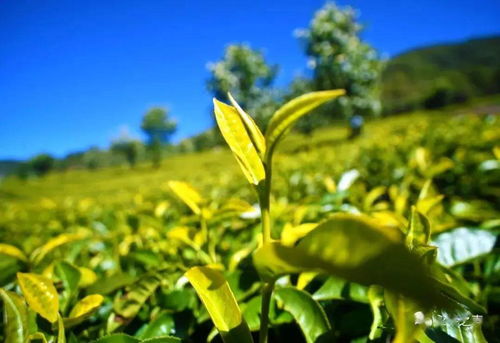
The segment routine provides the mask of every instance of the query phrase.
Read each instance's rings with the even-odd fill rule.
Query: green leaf
[[[81,276],[80,270],[76,267],[65,261],[62,261],[56,265],[55,270],[56,274],[62,282],[64,286],[64,296],[62,300],[61,306],[62,310],[61,311],[65,312],[65,310],[71,301],[76,295]]]
[[[4,304],[4,335],[5,343],[24,343],[28,335],[28,309],[23,299],[15,293],[1,289],[0,290],[0,296]]]
[[[265,139],[262,133],[252,118],[252,117],[247,114],[239,105],[229,92],[228,97],[230,101],[239,114],[251,139],[253,144],[259,153],[262,158],[265,154],[266,146]]]
[[[175,334],[176,329],[175,328],[175,322],[172,313],[163,312],[147,325],[146,329],[141,333],[140,338],[143,339],[152,338],[160,336],[169,335]]]
[[[221,335],[222,338],[225,343],[239,342],[237,343],[248,343],[253,342],[248,326],[242,315],[236,300],[228,284],[221,273],[217,270],[206,267],[193,267],[187,271],[185,275],[188,279],[194,288],[204,304],[215,326]]]
[[[438,247],[438,254],[437,258],[439,262],[447,266],[452,266],[467,262],[473,259],[490,253],[495,244],[496,236],[492,233],[485,230],[462,227],[439,234],[434,240],[433,244]]]
[[[120,288],[130,285],[136,281],[136,277],[126,273],[118,273],[103,278],[92,284],[87,290],[88,293],[98,293],[104,295],[111,293]]]
[[[332,340],[331,331],[331,327],[325,313],[320,305],[306,292],[291,287],[288,287],[275,290],[274,295],[277,300],[282,303],[285,310],[291,313],[295,320],[299,325],[308,343],[323,342],[329,342]]]
[[[134,318],[139,311],[141,307],[154,292],[161,282],[160,276],[155,273],[151,273],[143,276],[135,283],[133,285],[129,286],[124,295],[116,300],[114,304],[114,308],[116,313],[125,318],[130,319]]]
[[[124,334],[114,334],[112,335],[106,336],[101,338],[94,342],[97,343],[141,343],[140,339]]]
[[[320,105],[332,99],[345,94],[344,89],[339,89],[335,90],[321,91],[308,93],[298,97],[288,102],[276,111],[269,122],[266,132],[265,138],[267,145],[266,156],[265,161],[270,161],[275,148],[282,137],[298,119]]]
[[[65,327],[69,328],[79,324],[92,315],[101,305],[104,299],[101,295],[97,294],[92,294],[94,295],[89,295],[79,301],[73,308],[70,313],[69,318],[64,318],[64,323]]]
[[[63,245],[76,241],[84,239],[87,236],[84,234],[76,233],[64,233],[50,240],[42,246],[35,250],[31,255],[31,259],[34,265],[39,264],[44,258],[44,257],[55,249]]]
[[[58,334],[57,343],[66,343],[66,339],[65,332],[64,323],[62,318],[58,313]]]
[[[203,199],[199,193],[190,185],[184,182],[178,181],[169,181],[167,184],[174,194],[180,199],[197,215],[201,214],[201,206],[203,202]]]
[[[381,327],[382,323],[382,314],[380,308],[383,304],[384,300],[384,293],[382,288],[378,286],[374,285],[369,287],[368,293],[368,297],[373,317],[373,319],[369,335],[369,339],[372,340],[381,336],[382,331]]]
[[[451,305],[446,297],[439,293],[433,279],[429,276],[423,263],[405,247],[402,235],[399,230],[391,227],[384,227],[364,216],[348,214],[338,214],[324,222],[304,237],[295,247],[288,247],[276,242],[265,244],[254,253],[254,263],[261,276],[265,280],[273,280],[281,275],[310,271],[316,271],[330,274],[351,281],[366,285],[377,284],[418,301],[423,307],[442,306]]]
[[[0,244],[0,255],[5,255],[13,257],[19,260],[24,262],[28,262],[28,259],[24,252],[18,248],[12,245],[1,243]]]
[[[222,134],[227,143],[234,154],[243,172],[247,179],[251,184],[258,185],[260,181],[265,180],[265,170],[257,149],[247,131],[244,121],[238,112],[236,108],[225,104],[214,98],[214,110],[217,123]]]
[[[413,249],[414,245],[425,245],[429,242],[431,234],[431,230],[429,221],[426,216],[419,212],[415,206],[412,206],[411,212],[411,216],[408,231],[406,238],[406,243],[409,249]]]
[[[142,340],[141,343],[179,343],[182,341],[179,338],[170,336],[165,336],[161,337],[158,337]]]
[[[28,273],[17,273],[18,282],[28,304],[33,310],[52,323],[56,322],[58,318],[59,304],[58,294],[52,282],[47,278],[40,275]]]
[[[367,287],[360,285],[356,283],[348,282],[344,280],[334,277],[329,277],[323,285],[313,294],[313,298],[318,301],[331,300],[349,300],[364,303],[368,303],[368,296]]]

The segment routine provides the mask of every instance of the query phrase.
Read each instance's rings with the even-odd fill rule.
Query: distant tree
[[[55,158],[48,154],[40,154],[33,157],[30,161],[29,159],[28,164],[33,173],[37,176],[42,176],[46,174],[51,171],[54,167],[55,163]]]
[[[315,90],[323,90],[341,88],[345,89],[348,97],[342,97],[332,105],[322,107],[327,116],[342,114],[347,117],[354,115],[366,115],[375,114],[380,111],[380,102],[378,96],[378,86],[382,64],[378,55],[372,47],[362,41],[359,37],[362,27],[357,21],[357,13],[350,7],[340,8],[332,2],[326,4],[319,10],[315,14],[308,29],[296,31],[297,37],[303,41],[305,53],[309,58],[309,66],[313,71],[313,78],[311,82],[311,88]]]
[[[133,139],[125,139],[121,138],[116,140],[112,142],[111,147],[111,151],[114,153],[121,154],[126,160],[130,168],[132,168],[136,165],[140,150],[142,144],[138,141]]]
[[[273,95],[272,84],[276,76],[278,69],[277,65],[269,65],[260,51],[253,49],[247,45],[243,44],[236,44],[234,45],[229,45],[225,50],[223,58],[219,61],[208,64],[208,68],[211,73],[210,77],[207,81],[207,89],[218,99],[222,101],[228,102],[227,92],[231,92],[233,96],[238,102],[249,114],[253,116],[259,125],[264,126],[277,105]]]
[[[141,124],[141,128],[148,137],[147,145],[152,162],[154,167],[159,167],[161,163],[162,153],[162,148],[164,144],[169,143],[171,137],[175,132],[177,128],[177,123],[173,120],[169,118],[167,109],[156,107],[149,110],[145,115]]]

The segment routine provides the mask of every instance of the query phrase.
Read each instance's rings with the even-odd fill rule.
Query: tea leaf
[[[416,245],[425,245],[429,242],[431,234],[431,229],[429,221],[427,217],[418,211],[416,207],[412,205],[411,215],[408,232],[406,236],[406,243],[408,248],[412,249]]]
[[[338,214],[321,224],[307,235],[294,247],[288,247],[276,242],[267,244],[258,249],[254,255],[254,262],[261,276],[266,280],[272,280],[281,275],[306,271],[316,271],[326,273],[366,285],[377,284],[416,300],[425,307],[450,305],[448,299],[438,292],[434,281],[427,273],[421,261],[407,250],[403,242],[403,238],[398,229],[379,226],[374,222],[362,216],[347,214]]]
[[[23,299],[15,293],[1,289],[0,290],[0,296],[4,304],[4,335],[5,343],[24,343],[28,335],[28,309]]]
[[[62,282],[64,286],[64,296],[61,302],[61,306],[63,313],[66,309],[68,305],[76,294],[80,280],[81,276],[80,270],[69,263],[65,261],[62,261],[56,265],[55,270],[57,275]]]
[[[34,265],[39,264],[44,258],[48,254],[55,249],[63,245],[76,241],[84,239],[86,235],[78,233],[77,234],[71,233],[64,233],[50,240],[45,244],[36,250],[31,254],[31,259]]]
[[[65,327],[69,328],[79,324],[92,315],[101,305],[104,299],[102,295],[96,294],[92,294],[94,295],[89,295],[79,301],[73,308],[70,313],[69,318],[65,318],[64,321]]]
[[[266,161],[270,160],[276,146],[282,137],[298,119],[320,105],[330,100],[345,94],[344,89],[338,89],[336,90],[320,91],[308,93],[298,97],[290,101],[285,104],[275,112],[270,121],[267,128],[265,137],[267,145],[266,156]]]
[[[185,275],[189,280],[204,304],[215,326],[221,335],[222,338],[225,343],[237,342],[242,343],[248,343],[253,341],[250,331],[246,322],[243,318],[240,309],[232,292],[227,282],[219,271],[206,267],[193,267],[187,271]]]
[[[47,278],[40,275],[28,273],[17,273],[18,281],[25,298],[30,307],[44,318],[53,323],[57,322],[59,307],[59,301],[57,292],[52,282]]]
[[[193,187],[188,184],[184,182],[178,181],[169,181],[168,184],[169,187],[177,197],[183,201],[195,214],[199,215],[201,212],[201,207],[203,200],[201,196]]]
[[[219,101],[214,98],[214,110],[217,123],[222,134],[227,143],[234,154],[243,172],[250,183],[256,185],[265,178],[265,170],[257,149],[248,133],[242,118],[236,109]]]
[[[323,308],[306,292],[290,287],[278,289],[274,292],[274,295],[278,301],[282,302],[284,309],[292,314],[295,320],[299,325],[308,343],[321,342],[326,342],[331,341],[331,328]]]
[[[265,153],[266,147],[265,139],[262,133],[252,118],[252,117],[247,114],[239,105],[229,92],[228,97],[230,101],[239,114],[255,147],[259,153],[260,156],[263,157]]]
[[[313,298],[318,301],[331,300],[347,300],[359,302],[363,303],[367,303],[368,301],[367,287],[356,283],[348,282],[344,280],[334,277],[329,277],[323,285],[313,294]]]
[[[475,258],[488,254],[494,246],[496,241],[496,235],[495,235],[489,231],[462,227],[442,233],[435,238],[433,244],[438,247],[438,261],[447,266],[452,266],[463,263]]]
[[[151,273],[151,274],[143,276],[135,283],[128,287],[123,296],[115,300],[114,307],[117,314],[129,320],[135,317],[144,303],[154,292],[161,282],[161,278],[156,273]]]
[[[65,329],[62,317],[58,314],[58,334],[57,343],[66,343]]]
[[[18,248],[12,245],[1,243],[0,244],[0,255],[5,255],[16,258],[17,259],[24,262],[28,262],[28,259],[24,252]]]

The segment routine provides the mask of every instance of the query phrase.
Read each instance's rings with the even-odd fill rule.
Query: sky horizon
[[[49,153],[59,158],[73,152],[82,151],[92,146],[106,148],[112,139],[125,131],[141,139],[140,122],[147,109],[154,106],[166,106],[179,123],[174,142],[206,130],[213,123],[210,113],[211,96],[205,88],[205,82],[209,75],[205,65],[221,58],[226,44],[243,42],[263,51],[267,62],[281,66],[275,85],[282,87],[290,82],[295,75],[307,72],[306,59],[299,43],[293,34],[295,29],[307,27],[315,12],[325,1],[292,1],[276,0],[270,4],[263,0],[249,1],[171,1],[149,0],[141,2],[125,1],[57,1],[4,0],[0,4],[0,159],[26,159],[38,153]],[[347,1],[336,1],[339,6],[349,5],[360,11],[359,21],[365,25],[362,39],[375,47],[383,57],[393,56],[415,48],[500,34],[500,2],[495,0],[469,1],[441,1],[423,0],[418,3],[406,0],[395,3],[388,0],[368,1],[357,0]]]

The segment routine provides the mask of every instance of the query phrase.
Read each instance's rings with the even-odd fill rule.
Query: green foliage
[[[113,141],[110,148],[112,152],[123,155],[131,168],[135,166],[137,162],[141,147],[141,142],[131,139],[124,139],[122,138],[115,141]]]
[[[255,341],[259,335],[271,342],[366,341],[431,342],[445,339],[466,342],[498,341],[500,255],[494,245],[498,237],[497,173],[499,121],[494,117],[455,114],[455,110],[416,113],[366,122],[370,134],[348,142],[345,128],[324,128],[305,138],[289,130],[307,106],[301,99],[283,106],[266,130],[261,132],[250,119],[251,112],[232,101],[224,116],[232,119],[264,168],[264,178],[256,185],[242,176],[231,150],[220,149],[169,157],[169,168],[154,170],[139,163],[134,169],[106,168],[92,171],[72,170],[22,182],[8,178],[0,186],[0,311],[5,319],[0,325],[0,341],[27,342],[195,342],[228,340]],[[267,258],[258,257],[268,246],[280,247]],[[456,111],[474,113],[474,106]],[[437,307],[444,297],[447,306]]]
[[[493,94],[500,92],[500,69],[497,56],[500,52],[500,37],[488,37],[451,44],[432,46],[413,50],[394,57],[389,60],[382,76],[381,96],[383,101],[385,113],[400,112],[423,107],[434,108],[463,101],[474,96]]]
[[[166,109],[159,107],[153,107],[144,116],[141,124],[141,128],[148,137],[148,146],[152,162],[155,167],[157,167],[161,164],[162,145],[169,142],[171,135],[176,132],[177,124],[174,120],[169,118],[169,114]]]
[[[309,57],[309,65],[313,72],[313,76],[310,87],[314,90],[345,89],[348,97],[342,98],[334,104],[325,108],[321,115],[331,118],[335,113],[349,117],[356,114],[361,115],[377,114],[380,110],[380,104],[377,93],[379,77],[382,65],[376,52],[372,47],[362,41],[359,37],[362,27],[357,21],[357,13],[350,7],[343,8],[337,7],[334,3],[329,2],[316,12],[308,29],[297,31],[297,35],[304,45],[305,54]],[[296,80],[292,86],[292,90],[304,88],[300,84],[300,80]]]
[[[276,106],[271,86],[276,76],[278,69],[276,65],[271,66],[266,62],[262,53],[244,44],[239,44],[235,45],[229,45],[225,50],[223,58],[219,61],[209,64],[208,68],[211,73],[210,77],[207,81],[207,89],[212,93],[214,97],[222,101],[229,102],[228,93],[232,93],[239,102],[241,106],[253,114],[255,119],[260,125],[265,126]]]

